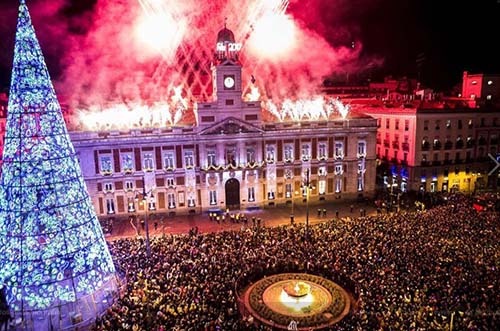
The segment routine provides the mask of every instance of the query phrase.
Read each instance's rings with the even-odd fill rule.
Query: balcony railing
[[[430,149],[430,143],[426,142],[421,145],[421,149],[426,151]]]
[[[448,165],[452,164],[452,160],[451,160],[447,159],[449,160],[444,160],[443,163],[444,165]]]
[[[448,150],[452,149],[453,145],[453,143],[448,141],[449,142],[445,142],[444,147],[445,150]]]
[[[421,166],[429,166],[429,164],[430,166],[429,161],[421,161]]]
[[[441,161],[434,160],[433,162],[432,160],[432,164],[433,166],[437,166],[441,165]]]
[[[441,148],[441,143],[434,143],[433,145],[433,149],[436,150],[440,150]]]

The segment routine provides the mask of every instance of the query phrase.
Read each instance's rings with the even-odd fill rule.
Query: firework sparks
[[[297,100],[285,99],[280,105],[270,100],[265,103],[265,108],[281,122],[291,121],[296,122],[312,121],[329,120],[338,113],[344,120],[346,118],[349,112],[349,106],[343,104],[340,100],[334,99],[325,100],[324,96],[317,96],[310,99],[299,99]]]
[[[342,107],[334,102],[326,102],[315,96],[325,76],[330,75],[346,58],[355,57],[359,49],[336,49],[314,31],[306,29],[295,21],[293,13],[288,13],[289,0],[211,0],[203,2],[195,0],[134,0],[119,2],[97,1],[88,35],[73,38],[75,43],[68,54],[68,63],[63,80],[58,87],[72,109],[88,108],[87,114],[102,109],[117,109],[137,113],[145,109],[153,112],[162,109],[161,116],[155,114],[153,123],[162,123],[166,126],[189,121],[184,110],[195,107],[195,103],[214,100],[210,66],[216,47],[215,37],[224,24],[233,31],[237,42],[242,44],[239,58],[242,64],[243,98],[247,101],[264,100],[263,105],[280,120],[298,120],[305,121],[328,117],[344,111]],[[152,124],[146,113],[129,120],[131,127]],[[110,100],[124,100],[125,105],[105,107],[89,107],[80,105],[108,105]],[[175,85],[186,96],[175,99],[176,92],[169,87]],[[84,122],[95,123],[94,119],[87,118]],[[110,40],[116,41],[110,48]]]

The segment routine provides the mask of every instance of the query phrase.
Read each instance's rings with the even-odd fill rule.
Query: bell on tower
[[[226,21],[223,29],[218,32],[217,39],[215,57],[220,63],[226,60],[230,60],[235,62],[238,61],[238,54],[241,47],[241,43],[236,43],[235,40],[234,33],[226,27]],[[227,21],[227,17],[225,20]]]

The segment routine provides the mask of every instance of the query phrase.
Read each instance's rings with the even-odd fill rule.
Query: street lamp
[[[310,170],[306,169],[305,177],[303,185],[303,187],[306,191],[306,229],[305,237],[306,245],[308,245],[309,235],[309,204],[310,190],[313,188],[310,181]]]
[[[146,244],[146,251],[148,259],[151,255],[150,242],[149,231],[148,212],[149,206],[147,201],[148,197],[148,194],[150,199],[154,199],[153,191],[154,187],[147,191],[146,191],[144,175],[142,178],[143,189],[142,194],[142,203],[144,204],[145,212],[145,222]],[[135,198],[136,202],[139,200],[137,194]]]

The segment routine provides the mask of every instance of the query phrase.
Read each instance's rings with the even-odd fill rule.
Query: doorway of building
[[[228,179],[225,185],[226,205],[227,209],[228,207],[230,210],[239,209],[240,207],[240,184],[238,180],[234,178]]]

